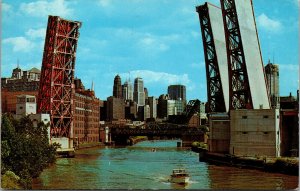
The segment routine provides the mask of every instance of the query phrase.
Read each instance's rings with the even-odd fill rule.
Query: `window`
[[[269,132],[262,132],[265,134],[269,134]]]
[[[263,118],[269,118],[269,116],[268,115],[264,115]]]
[[[242,134],[248,134],[248,132],[242,132]]]
[[[242,119],[247,119],[247,116],[242,116]]]

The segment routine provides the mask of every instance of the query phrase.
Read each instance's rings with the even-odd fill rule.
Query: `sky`
[[[158,97],[162,94],[166,94],[168,85],[181,84],[186,86],[187,100],[198,99],[207,102],[205,62],[204,57],[202,39],[199,20],[195,7],[203,4],[205,0],[2,0],[1,7],[1,22],[1,77],[10,77],[13,69],[19,65],[22,70],[28,70],[34,67],[41,69],[42,60],[48,15],[56,15],[66,19],[82,22],[77,48],[75,70],[75,76],[81,79],[86,88],[90,88],[93,81],[96,96],[102,100],[106,100],[112,93],[114,77],[119,74],[122,80],[122,85],[127,79],[133,82],[136,77],[143,78],[145,86],[148,90],[150,96]],[[294,96],[299,88],[299,0],[253,0],[254,9],[264,65],[270,60],[279,65],[280,73],[280,96],[287,96],[291,91]],[[220,6],[219,0],[208,0],[208,2]]]

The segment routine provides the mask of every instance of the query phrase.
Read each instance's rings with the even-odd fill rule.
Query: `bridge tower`
[[[229,79],[230,109],[253,109],[251,94],[248,77],[244,52],[240,31],[235,4],[234,0],[221,0],[221,4],[223,15],[224,26],[226,37],[227,56],[228,62]]]
[[[269,109],[270,107],[267,90],[260,47],[257,32],[252,2],[252,0],[221,0],[222,13],[223,19],[226,42],[227,55],[229,78],[229,105],[230,109]]]
[[[63,148],[73,148],[73,129],[74,95],[75,91],[74,86],[74,72],[76,53],[77,43],[79,35],[79,29],[81,26],[81,22],[66,20],[56,16],[49,16],[44,48],[39,91],[38,96],[38,113],[46,113],[50,114],[50,141],[55,142],[60,140]]]
[[[225,37],[223,24],[222,19],[222,13],[220,8],[206,2],[204,5],[198,6],[196,8],[197,13],[198,11],[199,17],[203,42],[205,61],[206,67],[207,86],[208,108],[208,113],[215,112],[227,112],[228,110],[229,95],[228,78],[228,69],[226,52]]]

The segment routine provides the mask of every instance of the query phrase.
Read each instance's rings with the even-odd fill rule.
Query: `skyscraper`
[[[137,77],[134,81],[134,100],[137,104],[137,106],[144,106],[145,104],[145,95],[144,88],[143,79],[139,77]]]
[[[149,97],[148,98],[148,103],[150,107],[150,118],[155,118],[153,119],[157,118],[157,99],[153,96]]]
[[[119,75],[116,75],[114,79],[113,92],[113,97],[118,98],[122,98],[122,90],[121,79]]]
[[[123,97],[125,100],[129,100],[133,101],[133,87],[131,82],[130,81],[126,81],[122,87],[123,93]]]
[[[170,95],[161,94],[163,95],[160,95],[158,99],[157,110],[157,117],[161,119],[166,119],[168,114],[168,101],[169,97],[168,96]]]
[[[148,104],[148,90],[145,86],[144,88],[145,100],[145,104]]]
[[[186,87],[183,85],[172,85],[168,86],[168,93],[171,100],[181,100],[186,101]]]
[[[265,67],[265,70],[267,85],[268,92],[269,94],[271,106],[273,108],[279,108],[280,101],[278,100],[280,99],[279,92],[279,66],[275,64],[271,64],[270,59],[268,63]]]

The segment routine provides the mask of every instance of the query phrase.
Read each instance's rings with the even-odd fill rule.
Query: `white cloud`
[[[169,46],[168,46],[164,43],[153,37],[149,36],[145,37],[141,39],[140,39],[139,43],[138,43],[140,47],[147,50],[148,51],[149,49],[153,51],[155,50],[164,51],[168,50],[169,48]]]
[[[281,30],[282,29],[282,25],[280,21],[276,20],[274,20],[270,18],[263,13],[264,14],[262,14],[257,17],[257,21],[258,25],[264,29],[269,32],[277,32]]]
[[[130,75],[143,78],[144,82],[149,84],[152,83],[163,83],[167,85],[173,84],[177,84],[178,83],[184,85],[189,85],[191,82],[188,76],[188,74],[183,74],[179,75],[162,72],[158,72],[147,70],[136,70],[130,72]],[[119,74],[124,78],[125,78],[129,75],[126,73],[121,73],[123,74]]]
[[[191,31],[190,33],[192,37],[197,39],[202,38],[200,30],[199,31],[195,32],[197,31]]]
[[[46,34],[46,30],[45,28],[42,28],[38,29],[29,29],[26,33],[27,36],[33,39],[38,38],[45,38]]]
[[[14,14],[15,12],[12,5],[11,5],[7,3],[3,3],[3,1],[1,4],[1,0],[0,1],[0,13],[2,10],[2,16],[3,16],[2,18],[6,17],[4,18],[6,19],[2,19],[2,22],[6,22],[11,19],[11,18]]]
[[[283,64],[279,65],[279,70],[285,70],[287,72],[288,71],[292,71],[292,72],[300,70],[299,69],[299,65],[291,64]]]
[[[11,37],[9,38],[4,39],[3,42],[4,44],[8,44],[12,45],[12,48],[14,52],[28,52],[35,48],[43,49],[44,45],[44,41],[41,39],[44,39],[46,34],[46,30],[45,28],[42,28],[38,29],[29,29],[26,33],[25,31],[26,36]]]
[[[11,38],[7,38],[3,40],[3,43],[6,44],[11,44],[13,47],[13,51],[15,52],[19,52],[19,51],[23,52],[27,52],[31,50],[35,46],[34,43],[33,43],[25,38],[26,37],[13,37]]]
[[[111,5],[111,0],[99,0],[98,3],[99,5],[103,7],[107,7]]]
[[[39,1],[27,3],[22,3],[20,7],[20,10],[27,14],[31,16],[42,17],[44,17],[50,15],[57,15],[62,17],[66,17],[72,15],[73,13],[73,9],[69,8],[68,7],[67,3],[63,0],[45,1],[47,0],[39,0]]]
[[[172,43],[176,43],[181,42],[182,38],[181,40],[180,35],[176,34],[172,34],[163,36],[157,36],[148,33],[140,35],[138,43],[138,46],[143,49],[150,53],[151,52],[155,52],[159,51],[161,52],[166,51],[170,49],[170,46],[168,46]]]
[[[5,12],[11,11],[12,8],[11,5],[10,5],[6,3],[2,3],[2,11]]]
[[[190,64],[190,67],[196,69],[200,69],[205,68],[205,62],[200,62],[202,63],[194,63]]]

